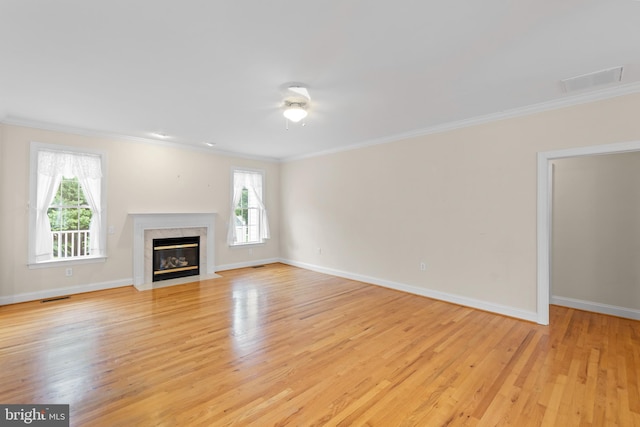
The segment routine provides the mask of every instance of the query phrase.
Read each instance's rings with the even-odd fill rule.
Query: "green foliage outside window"
[[[80,256],[89,254],[89,231],[92,215],[81,186],[77,178],[72,178],[63,178],[53,201],[47,212],[53,234],[53,246],[54,258]],[[87,231],[82,233],[79,231]]]

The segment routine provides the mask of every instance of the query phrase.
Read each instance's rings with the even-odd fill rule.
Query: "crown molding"
[[[321,151],[288,157],[271,157],[246,154],[237,152],[197,146],[195,145],[126,135],[110,132],[87,129],[11,117],[0,118],[0,124],[29,127],[37,129],[62,132],[84,136],[123,140],[147,144],[158,145],[216,155],[269,162],[288,162],[327,155],[395,142],[406,139],[447,132],[473,126],[555,110],[632,94],[640,93],[640,82],[631,83],[564,97],[557,99],[461,120],[444,123],[429,127],[379,138]]]
[[[279,158],[253,155],[207,147],[201,147],[196,145],[149,138],[138,137],[110,132],[75,127],[12,117],[5,117],[0,120],[0,124],[32,128],[42,130],[60,132],[89,137],[96,137],[106,139],[113,139],[146,144],[163,146],[185,150],[236,158],[269,162],[280,162]]]
[[[566,96],[562,98],[511,109],[489,114],[441,124],[417,130],[380,138],[327,150],[296,156],[281,158],[281,162],[287,162],[322,156],[378,145],[395,142],[406,139],[446,132],[473,126],[550,111],[608,99],[632,94],[640,92],[640,82],[627,84],[571,96]]]

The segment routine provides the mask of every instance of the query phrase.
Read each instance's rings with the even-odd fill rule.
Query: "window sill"
[[[230,248],[242,248],[260,246],[264,246],[266,242],[262,241],[260,242],[244,243],[240,243],[229,245]]]
[[[29,269],[53,268],[57,267],[87,264],[106,262],[107,256],[96,256],[95,257],[77,258],[73,258],[61,260],[53,260],[49,261],[33,262],[28,264]]]

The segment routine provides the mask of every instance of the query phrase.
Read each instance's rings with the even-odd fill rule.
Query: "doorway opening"
[[[537,216],[537,323],[545,325],[549,325],[549,310],[551,279],[551,238],[553,182],[551,163],[553,160],[574,157],[608,154],[614,154],[640,151],[640,141],[629,142],[596,146],[576,148],[538,153]]]

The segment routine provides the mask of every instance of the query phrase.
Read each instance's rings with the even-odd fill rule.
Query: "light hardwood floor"
[[[551,306],[551,327],[543,326],[344,279],[279,264],[222,272],[222,278],[143,292],[130,287],[78,295],[58,302],[33,302],[0,307],[0,403],[70,403],[72,426],[139,426],[318,425],[431,426],[450,425],[581,426],[640,425],[640,322]]]

